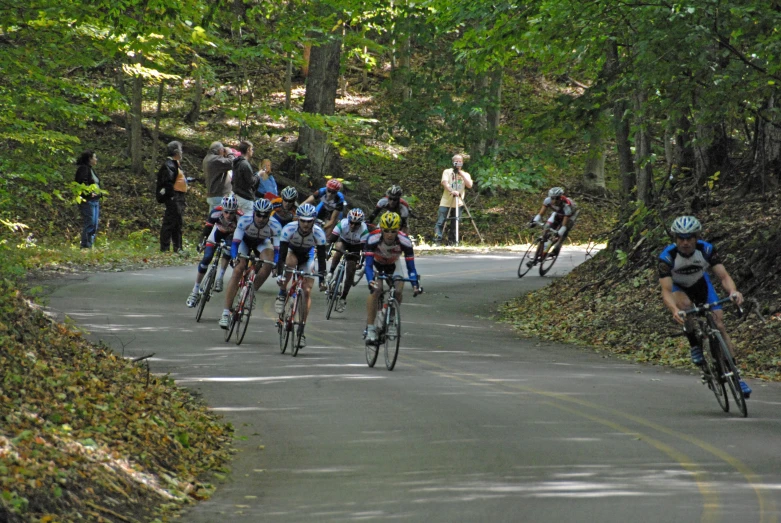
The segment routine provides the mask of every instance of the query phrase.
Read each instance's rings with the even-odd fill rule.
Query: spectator
[[[81,248],[90,248],[93,246],[98,228],[99,215],[100,209],[100,196],[97,192],[88,191],[82,193],[80,196],[79,208],[82,219]],[[96,186],[100,190],[100,181],[93,168],[97,163],[97,156],[92,150],[86,150],[80,156],[77,161],[78,166],[75,176],[75,182],[88,186]]]
[[[251,216],[253,213],[253,208],[255,191],[260,179],[259,175],[256,175],[250,163],[250,160],[254,152],[253,144],[248,141],[241,141],[238,147],[240,154],[234,161],[233,168],[232,189],[239,203],[239,207],[246,216]]]
[[[206,200],[209,206],[209,215],[213,211],[215,207],[220,205],[223,197],[230,195],[232,191],[231,180],[229,173],[233,167],[235,156],[232,150],[225,148],[221,142],[214,142],[209,146],[209,151],[203,160],[202,167],[204,173],[207,190],[207,196]]]
[[[172,141],[167,146],[168,156],[158,171],[157,190],[158,201],[165,204],[165,211],[161,228],[160,239],[161,252],[168,252],[173,242],[173,252],[179,252],[182,247],[183,216],[185,209],[185,195],[187,191],[187,182],[180,165],[182,157],[182,144],[177,141]]]
[[[444,170],[441,179],[441,184],[444,189],[440,204],[438,211],[438,216],[435,228],[435,235],[434,240],[436,244],[441,243],[443,227],[450,209],[455,209],[460,216],[466,188],[471,188],[473,184],[470,174],[462,170],[463,162],[463,156],[458,154],[452,157],[453,168]],[[453,231],[452,226],[450,231]]]
[[[256,194],[256,198],[264,198],[272,200],[278,197],[278,188],[274,177],[271,173],[272,169],[270,160],[265,158],[262,162],[260,171],[257,173],[260,177],[260,182]]]

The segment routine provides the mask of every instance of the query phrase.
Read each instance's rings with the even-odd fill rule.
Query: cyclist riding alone
[[[327,285],[333,280],[335,269],[339,264],[343,255],[341,251],[345,251],[354,256],[348,256],[346,263],[346,272],[341,296],[335,305],[335,312],[342,313],[346,308],[346,299],[353,282],[356,266],[356,262],[369,236],[369,230],[364,222],[365,216],[363,211],[359,208],[355,208],[349,211],[347,218],[340,221],[334,228],[329,239],[329,243],[335,243],[335,251],[327,279]]]
[[[222,316],[219,322],[220,328],[227,329],[230,322],[230,310],[238,290],[239,284],[247,266],[247,260],[238,255],[247,256],[251,253],[259,259],[273,263],[279,247],[279,238],[282,228],[278,222],[270,219],[272,210],[272,203],[264,197],[253,202],[253,216],[245,216],[240,219],[231,244],[231,263],[234,269],[226,291],[225,304]],[[272,271],[272,264],[259,263],[254,266],[255,273],[254,288],[256,292],[264,283]]]
[[[693,304],[701,305],[718,301],[718,297],[706,271],[709,267],[719,279],[723,288],[738,306],[743,302],[743,297],[724,266],[720,256],[713,245],[698,238],[703,226],[694,216],[680,216],[673,221],[671,229],[675,242],[665,248],[659,257],[658,271],[664,305],[672,312],[674,320],[683,326],[691,347],[691,357],[694,364],[701,367],[704,363],[703,350],[694,332],[693,320],[684,318],[680,313],[684,310],[692,308]],[[713,306],[713,318],[734,359],[735,355],[734,345],[725,328],[723,321],[723,311],[721,306]],[[746,398],[750,396],[752,389],[742,380],[741,387]]]
[[[315,254],[316,250],[320,287],[322,292],[326,289],[324,280],[326,263],[326,236],[321,227],[315,224],[316,209],[313,205],[305,203],[298,207],[296,212],[298,220],[289,224],[283,228],[280,234],[280,243],[277,267],[277,282],[280,287],[280,291],[275,303],[275,309],[278,315],[283,313],[287,286],[292,274],[285,272],[285,266],[309,273],[314,273]],[[313,282],[312,277],[306,277],[303,287],[306,306],[303,312],[302,324],[299,328],[303,332],[308,314],[311,306],[311,293]],[[302,334],[301,339],[301,347],[305,346],[306,340]]]
[[[532,222],[538,225],[542,225],[542,215],[548,209],[552,212],[545,224],[546,227],[556,231],[559,238],[552,252],[553,255],[558,255],[561,248],[569,232],[574,228],[579,212],[580,212],[573,200],[564,196],[564,190],[560,187],[553,187],[548,191],[548,196],[544,201],[537,215],[533,218]]]
[[[288,186],[283,189],[279,198],[271,200],[272,205],[274,210],[271,218],[276,221],[283,227],[295,220],[296,215],[298,192],[294,187]]]
[[[374,343],[377,339],[377,333],[374,323],[382,290],[382,282],[374,279],[376,273],[403,277],[403,272],[397,266],[397,262],[403,253],[405,259],[408,278],[414,281],[413,286],[415,293],[419,292],[419,284],[414,262],[414,252],[412,243],[408,236],[400,231],[401,221],[399,214],[392,212],[388,212],[381,217],[378,230],[373,231],[366,243],[365,252],[365,272],[370,290],[370,294],[367,300],[367,316],[366,343]],[[402,298],[403,282],[396,282],[397,301],[401,304]]]
[[[409,235],[408,219],[410,214],[409,204],[402,198],[403,191],[401,187],[397,185],[393,185],[387,191],[385,196],[379,200],[368,219],[368,223],[375,223],[376,218],[387,212],[394,212],[400,215],[401,221],[401,231]]]
[[[323,229],[326,234],[330,234],[337,221],[340,214],[345,211],[346,202],[342,191],[342,183],[337,179],[331,177],[326,184],[326,186],[316,191],[306,199],[304,203],[311,204],[316,204],[316,218],[324,222]]]
[[[238,202],[234,194],[223,198],[221,205],[216,207],[207,219],[202,234],[203,238],[208,236],[205,243],[204,256],[197,268],[196,282],[186,302],[187,307],[192,308],[196,306],[201,283],[215,254],[215,249],[221,240],[225,240],[226,244],[230,243],[238,222],[238,216],[242,215],[238,208]],[[214,292],[221,292],[223,288],[223,280],[230,258],[227,254],[223,254],[214,288]]]

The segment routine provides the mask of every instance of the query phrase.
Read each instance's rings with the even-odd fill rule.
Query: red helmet
[[[327,182],[326,187],[327,189],[333,191],[337,191],[335,192],[341,191],[342,187],[342,183],[336,178],[332,178]]]

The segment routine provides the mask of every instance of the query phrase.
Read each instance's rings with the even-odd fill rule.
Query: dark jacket
[[[177,178],[179,170],[179,162],[178,162],[170,157],[168,157],[161,166],[157,174],[157,181],[155,194],[158,203],[162,203],[174,197],[174,184]],[[165,193],[161,195],[161,189],[165,189]]]
[[[100,181],[99,179],[90,165],[78,165],[78,167],[75,176],[75,182],[86,185],[97,185],[100,189]],[[87,201],[92,201],[99,200],[100,196],[91,192],[82,192],[81,197]]]
[[[232,187],[234,194],[247,200],[254,200],[254,193],[260,179],[253,171],[252,167],[248,160],[243,155],[234,161],[233,168],[233,172]]]

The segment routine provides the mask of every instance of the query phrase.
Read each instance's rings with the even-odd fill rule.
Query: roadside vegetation
[[[184,389],[105,346],[90,343],[76,325],[52,322],[31,299],[41,276],[196,262],[195,246],[206,209],[201,162],[212,140],[235,146],[245,138],[255,143],[254,165],[269,157],[279,186],[295,185],[303,196],[333,175],[344,180],[348,202],[369,209],[391,184],[401,184],[415,212],[410,227],[422,245],[431,237],[441,192],[440,175],[454,153],[463,153],[476,184],[465,200],[488,247],[529,242],[535,233],[526,227],[550,186],[559,185],[581,206],[581,219],[569,238],[577,243],[606,242],[608,247],[564,279],[503,307],[504,317],[525,334],[584,344],[639,361],[687,367],[688,350],[661,304],[653,260],[668,239],[666,228],[677,214],[696,214],[705,225],[705,237],[718,245],[739,288],[758,305],[744,320],[729,319],[747,376],[777,380],[781,337],[778,195],[781,142],[778,85],[781,80],[781,12],[775,2],[751,0],[727,7],[705,0],[670,5],[548,0],[524,4],[434,0],[419,2],[193,1],[65,3],[43,0],[24,9],[0,11],[0,297],[0,521],[151,521],[211,492],[210,477],[225,470],[233,430]],[[183,171],[194,179],[187,194],[184,249],[176,255],[159,252],[158,237],[163,211],[154,198],[155,174],[170,140],[184,143]],[[78,249],[81,224],[77,206],[84,191],[101,193],[99,232],[93,249]],[[101,188],[74,183],[74,160],[85,149],[96,151]],[[462,242],[480,245],[469,222],[462,222]]]

